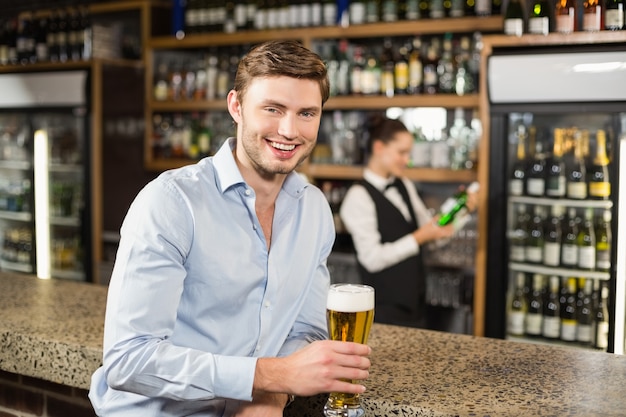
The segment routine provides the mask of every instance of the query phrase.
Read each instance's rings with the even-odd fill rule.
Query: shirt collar
[[[232,137],[227,139],[214,156],[213,161],[217,176],[217,181],[222,193],[232,186],[245,182],[236,163],[233,153],[236,146],[236,138]],[[300,197],[308,184],[303,175],[296,172],[290,172],[284,181],[282,189],[290,195],[294,197]]]
[[[371,170],[366,167],[363,172],[363,178],[372,185],[379,190],[384,192],[387,186],[388,185],[393,183],[396,177],[392,177],[386,178],[381,176],[375,173]]]

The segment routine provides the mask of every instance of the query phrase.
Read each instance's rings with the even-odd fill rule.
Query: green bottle
[[[467,211],[466,205],[468,197],[468,193],[473,193],[478,191],[480,185],[476,182],[472,182],[467,188],[468,189],[459,192],[452,197],[448,198],[442,205],[440,210],[441,214],[438,223],[441,227],[452,223],[457,216],[462,217],[459,213],[463,213]]]

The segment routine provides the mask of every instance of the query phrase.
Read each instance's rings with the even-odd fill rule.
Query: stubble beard
[[[285,175],[290,173],[300,166],[305,159],[311,154],[313,147],[300,157],[294,165],[292,160],[278,161],[272,161],[267,158],[262,148],[269,145],[265,145],[265,136],[257,133],[248,131],[244,122],[242,124],[242,145],[245,153],[253,168],[264,178],[270,178],[275,175],[280,174]],[[298,145],[302,147],[306,145]]]

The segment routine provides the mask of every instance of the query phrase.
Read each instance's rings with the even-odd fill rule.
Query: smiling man
[[[262,44],[251,50],[240,62],[233,89],[227,97],[228,110],[237,127],[235,138],[229,138],[215,156],[203,159],[197,164],[163,173],[140,192],[129,209],[121,229],[121,240],[109,289],[105,325],[103,366],[93,374],[90,398],[98,416],[281,416],[289,395],[310,395],[333,391],[360,393],[366,388],[342,380],[368,378],[370,348],[364,345],[327,340],[325,309],[329,278],[326,262],[335,238],[331,212],[323,194],[293,171],[315,147],[323,106],[330,93],[325,65],[318,56],[294,41],[278,41]]]

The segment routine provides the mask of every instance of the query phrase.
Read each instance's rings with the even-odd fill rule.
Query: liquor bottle
[[[351,0],[349,3],[349,12],[350,24],[358,25],[366,22],[366,1],[359,1]]]
[[[47,62],[49,58],[47,42],[48,20],[47,16],[40,16],[35,26],[34,39],[35,41],[36,59],[39,62]]]
[[[443,0],[430,0],[429,3],[429,17],[434,19],[443,18],[445,17],[445,13],[444,2]]]
[[[342,95],[346,95],[350,94],[350,63],[348,57],[348,52],[349,44],[346,39],[342,39],[338,44],[338,62],[337,85],[337,94]]]
[[[426,19],[430,17],[430,1],[428,0],[419,0],[420,18],[425,19]]]
[[[465,8],[466,4],[465,0],[451,0],[450,3],[450,7],[448,16],[451,17],[463,17],[465,14]]]
[[[545,240],[543,254],[543,263],[548,266],[552,266],[556,267],[560,265],[560,260],[562,240],[562,217],[563,207],[559,205],[553,205],[551,211],[551,215],[549,220],[546,224],[545,233]]]
[[[61,62],[67,62],[69,54],[68,36],[69,24],[68,24],[66,11],[60,8],[57,14],[58,18],[58,29],[56,35],[56,45],[58,53],[58,60]]]
[[[561,309],[561,339],[565,341],[572,342],[576,340],[577,336],[577,302],[576,304],[577,285],[576,278],[572,277],[567,278],[565,302]]]
[[[361,82],[362,93],[368,95],[376,95],[380,94],[381,88],[381,79],[382,71],[377,58],[371,53],[367,58],[361,76]]]
[[[549,277],[548,292],[544,306],[543,317],[542,336],[548,339],[558,339],[560,335],[561,320],[560,319],[560,309],[559,292],[560,280],[558,276],[554,275]]]
[[[574,152],[574,157],[568,169],[567,180],[567,197],[571,199],[583,200],[587,198],[587,177],[586,162],[583,153],[583,141],[581,136],[576,137]]]
[[[530,218],[527,212],[527,207],[524,203],[517,206],[517,215],[510,238],[510,260],[513,262],[524,262],[526,259],[526,248],[529,229],[530,231]]]
[[[437,64],[438,82],[438,92],[446,94],[452,93],[454,90],[454,65],[452,51],[452,37],[451,33],[445,33],[442,45],[443,48]]]
[[[608,200],[611,193],[611,186],[608,168],[609,162],[606,151],[606,135],[604,130],[601,129],[596,132],[596,154],[588,172],[589,190],[589,197],[593,199]]]
[[[552,197],[561,198],[566,195],[566,174],[565,163],[563,157],[563,129],[554,129],[554,139],[553,152],[547,163],[546,170],[546,187],[545,192],[547,196]]]
[[[595,270],[596,254],[596,241],[593,220],[593,208],[586,208],[583,220],[579,228],[577,240],[578,246],[578,268],[585,270]]]
[[[354,50],[354,55],[352,64],[350,72],[350,92],[354,95],[358,95],[363,93],[363,73],[365,65],[365,60],[363,54],[363,48],[360,46],[356,46]]]
[[[543,152],[543,146],[542,142],[537,140],[536,135],[536,126],[529,126],[529,138],[530,144],[534,144],[534,154],[529,165],[526,177],[526,191],[529,196],[542,197],[545,193],[546,178],[545,177],[546,172],[545,167],[546,163],[545,159],[545,155]]]
[[[380,5],[380,0],[367,0],[366,3],[366,19],[365,17],[367,23],[375,23],[380,21],[380,12],[381,14]]]
[[[399,94],[399,95],[408,93],[409,83],[409,68],[408,57],[410,49],[410,44],[406,43],[399,46],[394,53],[394,84],[395,94]]]
[[[8,50],[9,46],[8,33],[7,26],[8,28],[8,23],[3,20],[0,20],[0,65],[8,65]]]
[[[543,283],[544,279],[541,274],[533,274],[532,283],[532,288],[529,300],[525,323],[525,332],[527,336],[536,337],[541,336],[542,332],[543,310],[544,306],[543,297]]]
[[[323,24],[325,26],[334,26],[337,22],[337,12],[338,14],[337,6],[337,2],[334,0],[324,0],[322,4],[322,8]]]
[[[583,0],[583,6],[582,29],[584,31],[598,31],[603,30],[604,26],[604,13],[602,4],[602,0]]]
[[[392,43],[390,38],[385,38],[383,45],[383,50],[381,58],[381,70],[380,93],[381,94],[387,97],[393,97],[395,92],[395,80],[394,75],[395,65],[393,57]]]
[[[555,32],[562,33],[571,33],[578,30],[577,19],[577,9],[575,0],[557,0],[555,10]]]
[[[527,262],[538,264],[541,264],[543,260],[543,254],[545,242],[544,219],[544,214],[543,207],[535,204],[527,240],[525,256]]]
[[[431,42],[432,43],[428,46],[426,56],[423,62],[423,92],[427,94],[437,94],[439,85],[437,69],[438,57],[438,53],[437,48],[435,44]]]
[[[412,46],[408,63],[409,72],[408,93],[411,94],[418,94],[422,92],[423,70],[423,65],[420,56],[422,44],[420,36],[415,36],[412,41]]]
[[[625,23],[626,15],[625,17],[626,4],[624,0],[605,0],[604,25],[605,30],[620,30],[625,28]]]
[[[598,218],[595,229],[596,241],[596,270],[607,272],[610,271],[611,263],[611,249],[612,243],[611,226],[611,211],[606,208]]]
[[[510,304],[508,319],[508,334],[516,336],[523,336],[525,331],[524,325],[526,320],[527,306],[526,298],[524,293],[525,279],[525,274],[522,272],[516,272],[513,292]]]
[[[579,278],[579,288],[582,288],[581,295],[578,300],[577,309],[578,313],[577,318],[577,331],[576,340],[584,345],[590,345],[592,341],[592,335],[593,309],[592,295],[593,291],[593,280],[586,278]]]
[[[420,0],[406,0],[404,7],[404,20],[417,20],[421,18],[420,7]]]
[[[504,33],[508,35],[521,36],[524,32],[524,15],[521,0],[510,0],[507,6],[504,17]]]
[[[578,264],[578,222],[575,208],[569,208],[567,218],[564,224],[564,228],[562,232],[561,257],[561,266],[568,268],[575,268]]]
[[[492,4],[491,0],[477,0],[475,1],[474,10],[476,15],[479,16],[490,16],[492,13]]]
[[[80,17],[77,9],[71,7],[68,14],[68,56],[71,61],[79,61],[83,58],[81,53],[83,48],[82,43],[82,37],[80,23]]]
[[[608,300],[609,290],[608,285],[605,281],[600,281],[597,301],[598,301],[595,311],[592,327],[593,347],[597,349],[604,350],[608,348],[609,315],[608,308]]]
[[[551,32],[551,8],[549,1],[545,0],[533,0],[531,3],[530,11],[528,19],[528,33],[546,35]]]
[[[463,217],[467,210],[467,206],[466,206],[469,193],[474,193],[478,192],[479,188],[478,182],[473,182],[464,190],[460,191],[453,196],[444,201],[440,209],[441,216],[439,217],[438,222],[439,226],[444,226],[450,224]]]
[[[383,22],[394,22],[398,20],[398,0],[382,0],[381,17]]]

